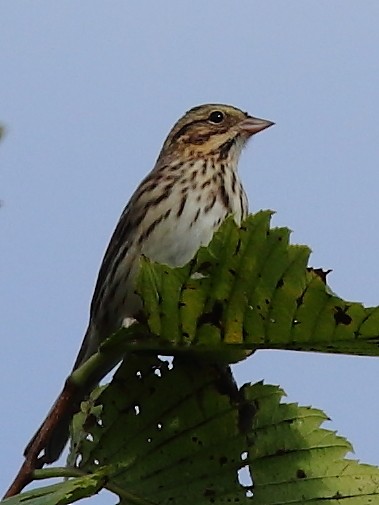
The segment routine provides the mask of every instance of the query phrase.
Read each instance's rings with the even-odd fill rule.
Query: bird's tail
[[[100,370],[97,376],[82,388],[73,387],[68,377],[61,393],[50,410],[46,418],[41,425],[26,447],[23,455],[27,458],[31,451],[35,451],[37,446],[40,463],[45,464],[52,463],[58,459],[62,452],[69,438],[69,429],[73,416],[79,411],[81,402],[90,392],[96,385],[116,364],[116,362],[106,370]],[[97,351],[98,343],[95,332],[90,326],[87,331],[73,368],[73,372],[78,368],[90,357]]]
[[[53,405],[45,419],[24,450],[24,454],[25,458],[29,458],[32,452],[34,453],[38,444],[37,454],[34,455],[33,459],[38,456],[38,460],[41,462],[41,466],[52,463],[59,458],[69,438],[69,429],[71,421],[74,415],[80,409],[81,396],[73,396],[70,402],[70,406],[64,413],[57,413],[60,399],[64,392],[64,389],[61,394]]]

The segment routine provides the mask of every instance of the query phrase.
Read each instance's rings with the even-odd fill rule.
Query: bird
[[[174,124],[163,145],[154,167],[138,186],[122,213],[105,253],[99,272],[90,308],[89,324],[73,368],[74,371],[90,358],[97,350],[100,343],[129,320],[136,317],[142,308],[142,303],[134,288],[140,260],[142,255],[153,261],[175,267],[182,266],[192,259],[199,248],[208,244],[215,232],[228,215],[232,215],[238,226],[248,214],[248,200],[237,171],[240,154],[250,138],[255,134],[273,125],[272,121],[254,117],[231,105],[217,104],[204,104],[192,108]],[[72,400],[72,408],[58,420],[42,451],[43,464],[57,461],[69,438],[69,425],[82,400],[91,391],[80,391]],[[44,426],[44,422],[25,449],[25,458]],[[109,370],[99,372],[99,381]]]

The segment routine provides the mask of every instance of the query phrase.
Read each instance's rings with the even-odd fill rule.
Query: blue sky
[[[8,130],[0,149],[0,223],[1,229],[0,272],[1,400],[2,404],[0,473],[0,490],[5,489],[21,463],[23,447],[48,410],[71,367],[87,324],[88,308],[101,258],[120,213],[141,178],[152,168],[164,138],[177,118],[192,106],[207,102],[229,103],[276,122],[276,126],[257,136],[244,153],[239,167],[253,212],[264,207],[276,210],[274,224],[292,228],[292,242],[308,244],[312,248],[311,265],[334,269],[328,280],[333,290],[345,299],[379,305],[378,221],[379,89],[379,2],[373,1],[328,0],[283,2],[266,0],[171,2],[138,2],[85,0],[59,2],[3,0],[0,5],[0,120]],[[333,420],[328,426],[350,439],[360,460],[378,465],[378,359],[297,353],[260,352],[235,369],[240,382],[262,380],[283,386],[290,400],[324,409]],[[104,493],[96,501],[101,504],[115,501]]]

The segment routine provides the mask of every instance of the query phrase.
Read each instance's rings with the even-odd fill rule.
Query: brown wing
[[[91,304],[90,313],[91,319],[95,315],[99,307],[104,290],[104,286],[108,279],[112,279],[119,264],[119,259],[125,255],[128,249],[134,242],[140,233],[142,221],[151,206],[155,204],[159,194],[157,190],[157,172],[165,169],[159,162],[154,169],[140,184],[132,196],[129,202],[123,211],[114,231],[107,248],[99,271]]]

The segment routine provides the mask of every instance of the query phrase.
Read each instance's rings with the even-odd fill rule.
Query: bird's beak
[[[275,124],[275,123],[271,121],[250,116],[238,123],[238,128],[242,134],[248,137],[257,133]]]

